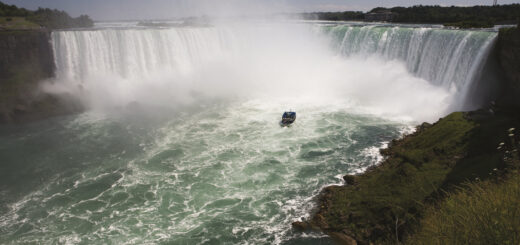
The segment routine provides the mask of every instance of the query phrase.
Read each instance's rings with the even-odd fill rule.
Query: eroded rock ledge
[[[40,86],[42,82],[54,76],[54,59],[50,39],[50,31],[45,29],[37,30],[18,30],[0,31],[0,123],[18,122],[27,122],[80,111],[83,109],[80,103],[71,96],[61,96],[46,94],[40,91]]]

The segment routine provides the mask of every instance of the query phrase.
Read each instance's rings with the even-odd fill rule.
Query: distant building
[[[369,13],[365,14],[365,21],[380,21],[391,22],[394,18],[396,15],[396,13],[392,13],[391,11],[381,11],[379,12]]]

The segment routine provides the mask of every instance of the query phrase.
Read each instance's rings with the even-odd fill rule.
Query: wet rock
[[[351,237],[346,234],[342,232],[330,232],[329,235],[330,236],[336,241],[340,244],[351,245],[357,245],[357,241]]]
[[[328,229],[329,227],[328,223],[327,223],[325,218],[320,214],[316,214],[318,215],[315,215],[313,222],[320,228],[323,230]]]
[[[417,126],[416,130],[418,131],[422,131],[426,129],[431,127],[432,125],[432,124],[425,122],[424,121],[421,125]]]
[[[309,223],[305,221],[295,221],[297,222],[293,222],[292,225],[293,228],[299,231],[305,231],[310,229],[311,227]]]
[[[344,176],[343,177],[344,182],[345,180],[346,185],[355,185],[356,183],[355,176],[353,175],[346,175]]]

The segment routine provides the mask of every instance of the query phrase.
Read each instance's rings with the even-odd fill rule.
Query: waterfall
[[[333,44],[342,55],[349,56],[362,56],[375,55],[388,60],[397,60],[405,62],[407,69],[417,76],[426,80],[435,85],[444,87],[449,90],[454,90],[461,94],[465,94],[473,81],[478,78],[478,73],[482,68],[483,62],[487,55],[491,46],[497,35],[495,32],[484,31],[452,30],[425,27],[419,28],[392,26],[359,26],[340,25],[332,27],[325,29],[333,38]]]
[[[52,36],[58,76],[80,81],[92,74],[102,74],[113,73],[125,78],[150,75],[162,69],[188,70],[199,61],[222,57],[223,53],[232,41],[225,30],[212,28],[173,28],[171,29],[107,29],[80,31],[61,31],[53,32]]]
[[[136,102],[159,105],[182,103],[196,99],[193,95],[198,94],[227,98],[238,96],[255,96],[261,92],[266,97],[286,96],[285,91],[291,90],[292,94],[310,97],[347,99],[357,106],[370,107],[368,111],[404,115],[431,120],[426,114],[434,116],[456,110],[471,109],[466,104],[480,72],[496,37],[496,32],[441,29],[426,27],[333,25],[269,24],[251,25],[237,25],[208,27],[146,28],[135,27],[56,31],[51,34],[57,71],[58,83],[82,97],[88,107],[111,107]]]

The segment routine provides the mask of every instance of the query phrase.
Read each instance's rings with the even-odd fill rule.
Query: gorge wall
[[[520,84],[520,28],[516,27],[517,28],[504,28],[500,30],[498,38],[497,50],[498,60],[503,71],[505,79],[505,86],[503,99],[505,103],[509,103],[517,105],[520,105]]]
[[[0,32],[0,122],[16,122],[29,121],[69,112],[75,107],[61,98],[41,93],[39,89],[40,83],[46,79],[53,77],[55,68],[52,48],[50,44],[50,32],[45,30],[25,30],[23,31],[4,31]]]

